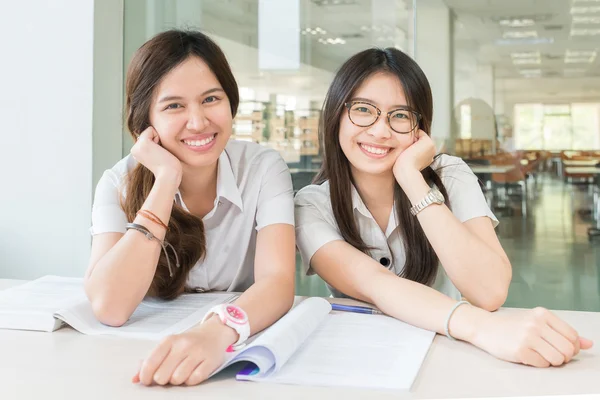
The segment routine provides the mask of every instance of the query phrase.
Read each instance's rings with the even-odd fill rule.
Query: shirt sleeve
[[[275,160],[267,164],[265,170],[262,171],[263,176],[257,204],[256,223],[256,229],[257,231],[269,225],[282,223],[294,226],[294,212],[293,189],[291,177],[288,166],[278,153],[273,152]]]
[[[454,215],[462,222],[478,217],[486,216],[490,218],[494,227],[498,225],[499,221],[488,206],[486,199],[479,183],[479,178],[475,175],[467,164],[461,159],[457,157],[448,157],[451,159],[438,169],[438,171],[448,193],[450,208]]]
[[[310,266],[310,262],[315,253],[327,243],[338,240],[345,240],[336,225],[332,213],[327,206],[329,202],[327,197],[316,194],[311,194],[308,187],[296,194],[295,200],[296,232],[296,243],[302,259],[304,272],[308,275],[312,275],[315,273]]]
[[[127,217],[120,204],[120,191],[121,179],[111,170],[107,170],[103,174],[98,183],[96,188],[92,210],[92,224],[90,231],[92,235],[111,232],[124,233],[126,232]]]

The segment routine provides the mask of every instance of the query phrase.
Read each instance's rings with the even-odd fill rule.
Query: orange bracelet
[[[166,230],[168,230],[168,226],[164,223],[162,221],[160,218],[150,211],[141,209],[135,214],[137,215],[141,215],[146,218],[157,224],[161,226]]]

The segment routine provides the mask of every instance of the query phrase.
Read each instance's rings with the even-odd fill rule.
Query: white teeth
[[[202,140],[184,140],[184,143],[190,146],[198,147],[207,145],[208,144],[214,140],[215,136],[215,135],[212,136]]]
[[[386,149],[377,148],[363,144],[360,144],[360,146],[368,152],[373,154],[382,155],[386,154],[391,150],[390,148]]]

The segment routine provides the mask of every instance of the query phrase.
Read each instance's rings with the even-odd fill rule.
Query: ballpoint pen
[[[384,315],[381,311],[377,309],[368,307],[360,306],[345,305],[332,303],[332,310],[337,311],[353,312],[358,313],[378,315]]]

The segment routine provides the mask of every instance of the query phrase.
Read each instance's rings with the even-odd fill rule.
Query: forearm
[[[442,265],[449,277],[463,295],[475,304],[488,309],[496,305],[505,293],[510,281],[510,267],[507,259],[493,250],[482,240],[475,235],[455,217],[446,205],[432,205],[421,211],[417,217],[426,235],[439,258]],[[406,179],[403,183],[403,187],[412,204],[415,204],[423,199],[430,189],[420,174]]]
[[[456,301],[432,288],[409,280],[398,277],[388,271],[383,271],[374,275],[368,286],[374,288],[370,297],[375,305],[386,314],[412,325],[445,335],[445,324],[449,314]],[[486,311],[475,307],[465,306],[460,306],[453,315],[450,321],[450,332],[457,339],[468,341],[472,339],[477,321],[490,314]]]
[[[162,247],[156,240],[148,240],[143,233],[133,230],[128,230],[123,236],[90,270],[86,279],[86,291],[97,317],[101,322],[111,325],[121,325],[128,319],[147,293],[153,279]],[[157,181],[143,205],[143,209],[153,212],[166,224],[169,219],[173,203],[173,197],[176,190],[172,184]],[[150,230],[159,240],[163,241],[166,232],[163,227],[142,216],[137,216],[134,221]]]
[[[272,275],[263,278],[257,281],[237,299],[236,304],[246,311],[248,316],[252,335],[270,326],[291,309],[294,299],[294,281],[286,276],[282,275]]]

